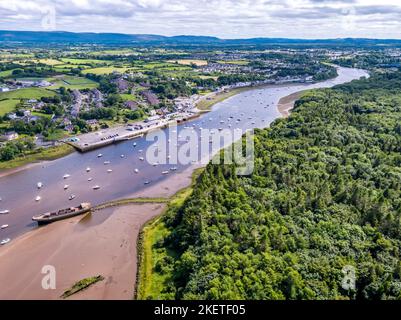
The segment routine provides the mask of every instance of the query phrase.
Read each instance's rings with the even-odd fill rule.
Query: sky
[[[0,30],[95,32],[109,32],[135,34],[184,35],[204,35],[225,38],[276,37],[293,38],[335,38],[352,37],[401,39],[401,0],[228,0],[81,0],[0,0]]]

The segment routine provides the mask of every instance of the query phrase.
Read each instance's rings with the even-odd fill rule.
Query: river
[[[9,224],[8,228],[0,230],[0,240],[6,238],[13,238],[36,227],[36,223],[30,221],[33,215],[70,206],[76,205],[82,202],[90,202],[95,205],[108,201],[128,197],[134,193],[146,189],[168,176],[162,171],[168,171],[170,175],[175,174],[187,168],[192,164],[167,164],[155,166],[147,161],[140,160],[154,142],[141,138],[123,142],[85,153],[73,153],[65,157],[38,165],[4,176],[0,178],[0,210],[10,210],[9,214],[0,214],[0,225]],[[317,88],[325,88],[351,81],[369,75],[365,70],[346,68],[338,68],[338,75],[335,79],[313,84],[288,85],[261,87],[243,92],[215,105],[211,111],[192,121],[179,125],[177,129],[177,136],[188,126],[193,127],[192,133],[200,128],[216,130],[223,127],[227,129],[230,124],[230,130],[237,128],[244,130],[251,128],[265,128],[274,120],[281,116],[277,109],[278,101],[283,97],[302,90]],[[37,182],[43,182],[43,188],[37,189]],[[77,195],[73,200],[68,200],[71,194]],[[101,186],[97,191],[92,188],[96,185]],[[70,174],[69,178],[63,179],[64,174]],[[68,190],[63,189],[65,184],[69,185]],[[101,158],[97,157],[98,153],[104,154]],[[37,196],[41,197],[40,201],[34,200]],[[90,172],[86,171],[87,166],[91,168]],[[169,130],[163,129],[167,134]],[[111,162],[105,165],[105,161]],[[174,167],[176,171],[170,171]],[[87,180],[92,177],[92,181]],[[179,145],[186,142],[182,141]]]

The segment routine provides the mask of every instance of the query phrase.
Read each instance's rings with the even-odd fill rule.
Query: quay
[[[94,132],[87,133],[61,140],[61,142],[71,145],[80,152],[85,152],[100,148],[118,142],[141,137],[145,134],[153,130],[159,129],[167,127],[171,124],[176,123],[178,124],[200,116],[202,112],[195,111],[191,112],[187,112],[178,114],[171,114],[165,117],[152,120],[146,120],[138,122],[135,122],[109,128],[98,130]]]

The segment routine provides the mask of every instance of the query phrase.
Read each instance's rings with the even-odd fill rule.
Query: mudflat
[[[8,246],[4,246],[0,252],[0,299],[60,299],[61,294],[78,281],[88,277],[102,275],[105,279],[67,299],[132,299],[136,280],[137,262],[137,238],[142,225],[147,221],[163,211],[165,204],[152,204],[133,204],[99,210],[87,215],[58,222],[36,229],[21,236]],[[56,271],[56,289],[50,289],[46,290],[42,288],[42,280],[44,276],[41,269],[46,265],[54,266]]]

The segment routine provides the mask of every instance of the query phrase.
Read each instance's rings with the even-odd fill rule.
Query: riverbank
[[[232,89],[228,91],[223,91],[215,93],[208,95],[202,99],[196,104],[196,108],[201,111],[205,112],[206,111],[210,111],[210,110],[212,106],[229,98],[242,92],[248,91],[254,89],[258,88],[254,86],[247,86],[249,87],[245,87]]]
[[[59,299],[63,292],[80,280],[98,275],[104,276],[105,280],[100,281],[86,289],[73,295],[67,299],[133,299],[136,281],[138,262],[138,239],[140,231],[147,222],[161,215],[167,207],[168,203],[181,200],[188,190],[179,191],[191,185],[192,181],[192,174],[197,166],[193,166],[154,185],[145,192],[134,193],[126,202],[122,199],[111,202],[89,215],[76,217],[51,224],[47,226],[38,228],[15,239],[0,250],[0,283],[7,289],[0,292],[0,299]],[[44,265],[51,265],[56,268],[57,276],[56,290],[42,290],[41,283],[43,276],[40,271]],[[149,203],[144,203],[148,200],[142,196],[149,198]],[[17,275],[13,270],[18,270]]]
[[[28,154],[24,156],[18,157],[12,160],[4,162],[0,162],[0,177],[20,171],[28,168],[41,162],[54,160],[65,156],[75,151],[74,148],[66,144],[60,144],[62,145],[41,150],[41,151]]]
[[[290,112],[293,108],[295,103],[307,90],[303,90],[289,95],[280,99],[277,105],[277,109],[281,115],[285,118],[289,116]]]

